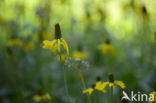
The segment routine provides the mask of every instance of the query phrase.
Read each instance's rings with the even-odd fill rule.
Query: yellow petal
[[[59,54],[60,52],[60,39],[56,40],[58,41],[57,47],[58,49]]]
[[[57,46],[56,48],[57,44],[56,46],[55,44],[57,40],[53,40],[51,43],[50,49],[55,55],[56,53],[56,52]]]
[[[83,93],[89,93],[89,95],[95,90],[93,88],[89,88],[84,90],[83,89]]]
[[[78,58],[82,59],[86,59],[88,56],[87,52],[80,51],[77,51],[73,52],[72,56],[74,59]]]
[[[51,41],[45,40],[43,42],[44,44],[42,48],[46,48],[47,49],[51,47]]]
[[[62,44],[65,49],[67,53],[68,56],[69,54],[69,49],[68,45],[64,39],[62,37],[61,40]]]
[[[51,98],[51,97],[49,93],[47,93],[43,95],[42,98],[42,99],[47,100],[45,99],[50,100]]]
[[[103,85],[100,85],[104,88],[110,83],[108,81],[101,84]]]
[[[33,100],[37,102],[41,101],[42,98],[38,95],[34,95],[33,98]]]
[[[115,84],[119,86],[123,89],[125,88],[125,84],[121,81],[114,81]]]

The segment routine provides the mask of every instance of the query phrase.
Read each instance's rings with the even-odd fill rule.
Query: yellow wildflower
[[[107,40],[105,44],[102,44],[98,45],[98,49],[101,50],[104,55],[108,54],[109,53],[114,54],[114,46],[110,44],[110,43],[109,39],[108,42]]]
[[[95,90],[93,88],[89,88],[84,90],[83,89],[83,93],[89,93],[89,95]]]
[[[33,100],[37,102],[41,101],[42,97],[41,99],[41,96],[37,95],[34,95],[33,98]]]
[[[105,89],[106,85],[102,83],[102,81],[101,80],[97,80],[95,83],[95,84],[92,85],[92,88],[90,88],[83,90],[83,93],[89,93],[89,95],[95,90],[102,91],[100,92],[106,93],[107,91]]]
[[[9,40],[8,41],[8,46],[22,46],[23,44],[21,40],[17,39],[11,39]]]
[[[75,59],[78,58],[82,59],[86,59],[88,57],[88,53],[84,51],[83,50],[82,45],[78,45],[77,51],[75,51],[72,53],[72,57]]]
[[[35,48],[35,47],[34,43],[29,41],[30,42],[26,42],[24,45],[24,51],[26,51],[26,52]]]
[[[72,55],[74,59],[78,58],[82,59],[86,59],[88,57],[88,53],[83,51],[75,51],[75,53],[74,51]]]
[[[50,100],[51,98],[50,94],[48,93],[47,93],[43,95],[42,98],[44,100]]]
[[[66,51],[68,56],[69,54],[69,50],[68,46],[66,42],[61,36],[61,32],[59,24],[56,24],[55,27],[55,40],[51,41],[47,40],[44,40],[43,43],[44,43],[43,48],[49,49],[55,54],[56,54],[56,50],[58,50],[59,55],[61,53],[61,49],[60,46],[62,45]]]
[[[51,33],[46,31],[42,32],[42,35],[43,39],[48,39],[52,37]]]
[[[115,85],[117,85],[121,87],[123,90],[125,88],[125,84],[121,81],[117,80],[114,81],[114,76],[111,74],[109,74],[109,81],[104,82],[103,85],[110,85],[108,86],[114,89]]]
[[[42,95],[37,94],[33,96],[33,100],[37,102],[41,101],[42,100],[50,100],[51,98],[50,94],[48,93],[46,93]]]

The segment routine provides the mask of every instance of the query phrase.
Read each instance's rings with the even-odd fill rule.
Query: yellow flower
[[[72,56],[74,59],[78,58],[82,59],[86,59],[88,57],[88,53],[83,51],[77,51],[73,52]]]
[[[92,85],[92,88],[90,88],[83,90],[83,93],[89,93],[89,95],[95,90],[102,91],[100,92],[106,93],[107,91],[105,89],[106,85],[101,82],[103,81],[96,81],[95,84]]]
[[[8,46],[22,46],[23,44],[21,40],[17,39],[10,39],[12,40],[8,40]]]
[[[106,85],[103,83],[101,82],[103,81],[97,81],[95,84],[95,90],[97,90],[101,91],[105,93],[107,92],[105,89]]]
[[[30,42],[26,42],[24,45],[24,51],[26,51],[26,52],[35,48],[35,47],[34,43],[29,41]]]
[[[42,32],[42,35],[43,39],[48,39],[52,37],[51,33],[46,31]]]
[[[89,88],[84,90],[83,89],[83,93],[89,93],[89,95],[95,90],[93,88]]]
[[[44,100],[50,100],[51,98],[50,94],[48,93],[47,93],[43,95],[42,98]]]
[[[149,101],[148,103],[156,103],[156,91],[151,93],[150,94]],[[152,100],[150,100],[150,99],[154,99],[154,101]]]
[[[109,53],[114,54],[114,47],[110,44],[100,44],[99,46],[98,44],[98,49],[101,50],[104,55],[108,54]]]
[[[50,94],[48,93],[46,93],[42,95],[38,95],[38,94],[33,96],[33,100],[37,102],[41,101],[42,100],[50,100],[51,98]]]
[[[109,85],[109,88],[110,86],[113,90],[115,86],[116,85],[117,85],[121,87],[123,90],[125,88],[125,84],[121,81],[118,80],[114,81],[114,78],[112,74],[110,74],[109,77],[109,81],[104,82],[103,85]]]
[[[68,56],[69,54],[69,50],[68,46],[66,42],[62,37],[61,39],[61,32],[59,24],[56,24],[55,27],[55,40],[51,41],[47,40],[44,40],[43,43],[44,43],[43,48],[50,49],[55,55],[57,50],[58,50],[59,55],[61,53],[61,49],[60,46],[62,45],[66,51]]]

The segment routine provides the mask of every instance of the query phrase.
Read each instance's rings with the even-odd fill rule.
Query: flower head
[[[33,100],[37,102],[41,101],[42,100],[50,100],[51,98],[51,97],[49,93],[44,93],[46,94],[40,94],[42,95],[37,94],[33,96]]]
[[[83,93],[89,93],[89,95],[95,90],[102,91],[100,92],[106,93],[107,91],[105,89],[106,85],[102,83],[101,79],[98,78],[96,82],[92,85],[92,88],[90,88],[83,90]]]
[[[110,44],[110,40],[106,40],[106,42],[107,43],[98,45],[98,49],[101,50],[104,55],[109,54],[109,53],[114,54],[114,49],[113,45]]]
[[[75,60],[76,58],[85,59],[88,57],[88,53],[84,51],[83,50],[82,45],[78,45],[77,51],[74,51],[72,55],[72,56]]]
[[[63,46],[67,53],[68,56],[69,54],[69,50],[68,46],[66,42],[61,36],[61,32],[59,24],[56,24],[55,27],[55,39],[53,41],[45,40],[42,42],[44,43],[43,48],[50,49],[55,55],[57,50],[58,50],[59,55],[61,52],[61,44]]]
[[[110,85],[108,86],[114,89],[115,85],[117,85],[121,87],[123,90],[125,88],[125,84],[121,81],[118,80],[114,80],[114,76],[111,74],[109,74],[109,81],[104,82],[103,85]]]

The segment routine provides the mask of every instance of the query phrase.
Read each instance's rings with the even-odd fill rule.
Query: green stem
[[[70,103],[69,93],[68,90],[69,92],[68,88],[67,79],[64,66],[62,66],[61,59],[62,61],[61,56],[60,54],[60,62],[61,64],[64,77],[64,81],[66,93],[68,103]]]
[[[78,69],[80,76],[81,81],[84,88],[85,89],[86,89],[86,85],[85,81],[83,77],[83,76],[82,72],[79,67]],[[90,100],[90,95],[88,93],[87,98],[88,96],[88,102],[91,103],[92,103],[91,98]]]
[[[111,103],[114,103],[113,98],[113,87],[111,87],[111,91],[110,98]]]

